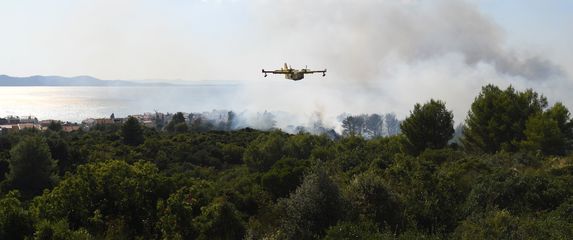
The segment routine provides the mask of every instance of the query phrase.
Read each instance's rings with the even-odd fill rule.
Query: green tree
[[[381,240],[386,239],[396,239],[390,234],[384,234],[380,232],[377,225],[371,222],[341,222],[336,225],[331,227],[326,231],[326,235],[324,240],[336,240],[359,239],[377,239]]]
[[[516,151],[521,141],[525,139],[524,131],[529,117],[542,113],[547,104],[546,98],[529,89],[523,92],[516,91],[513,87],[509,86],[506,90],[502,90],[492,84],[483,87],[481,91],[472,104],[466,120],[463,132],[462,142],[465,148],[469,150],[490,153],[494,153],[501,150],[510,151]]]
[[[443,193],[436,185],[437,181],[433,174],[433,172],[436,167],[435,163],[425,158],[424,155],[431,151],[425,151],[419,158],[404,154],[398,154],[394,157],[395,161],[390,167],[385,170],[386,182],[388,183],[391,194],[399,197],[402,208],[401,211],[402,223],[420,229],[428,231],[434,231],[443,226],[446,221],[452,219],[452,215],[448,212],[454,207],[446,202],[450,199],[443,199]],[[388,207],[381,206],[377,209],[383,209]],[[382,212],[381,210],[376,210]]]
[[[199,232],[199,235],[197,239],[202,240],[212,239],[216,240],[241,239],[244,237],[245,231],[243,220],[241,219],[240,214],[232,203],[228,202],[225,198],[215,198],[211,204],[201,209],[201,215],[194,219],[194,225]]]
[[[61,131],[63,127],[62,126],[61,122],[59,121],[50,121],[49,125],[48,126],[48,130],[55,131],[55,132],[60,131]]]
[[[549,116],[557,121],[558,121],[560,129],[565,131],[562,132],[568,132],[568,134],[572,134],[573,130],[573,128],[572,130],[573,125],[570,112],[567,108],[567,107],[562,104],[564,103],[558,102],[551,107],[546,110],[546,112]]]
[[[305,176],[302,184],[291,194],[289,198],[279,200],[278,206],[284,212],[280,219],[281,223],[278,232],[283,235],[287,239],[314,239],[318,236],[323,236],[327,228],[337,223],[344,215],[344,210],[343,201],[337,184],[332,181],[325,172],[317,167],[313,172]]]
[[[143,143],[145,139],[143,134],[143,130],[138,120],[134,117],[130,116],[127,121],[123,124],[122,129],[122,135],[124,144],[132,146],[137,146]]]
[[[471,240],[476,239],[569,239],[573,233],[573,223],[544,214],[535,214],[518,216],[507,210],[493,210],[486,213],[482,213],[472,216],[461,222],[459,226],[455,231],[452,237],[456,239]]]
[[[488,212],[487,216],[482,218],[476,217],[465,220],[456,231],[456,235],[457,239],[520,239],[518,230],[519,226],[519,219],[506,210],[501,210],[497,211]]]
[[[176,124],[173,129],[174,129],[173,131],[177,133],[183,133],[188,131],[189,129],[188,125],[186,124],[188,123],[182,122],[177,124]]]
[[[284,147],[285,155],[295,158],[300,159],[306,159],[310,158],[313,150],[320,146],[324,146],[332,141],[324,135],[320,136],[314,135],[307,133],[300,133],[292,136],[289,136],[286,142]]]
[[[342,125],[343,130],[342,134],[345,136],[362,136],[364,128],[364,123],[365,125],[364,118],[361,116],[348,116],[343,120]]]
[[[85,229],[71,230],[68,225],[67,221],[61,220],[54,222],[43,220],[38,223],[34,234],[34,239],[45,240],[85,240],[94,239]]]
[[[366,131],[368,135],[370,138],[383,136],[383,124],[384,120],[382,115],[377,114],[373,114],[368,116],[365,122]]]
[[[335,147],[335,153],[334,151],[336,166],[344,171],[348,171],[360,166],[364,166],[365,163],[368,163],[366,144],[367,140],[361,137],[357,136],[350,136],[339,140],[336,142]]]
[[[123,161],[115,160],[79,166],[75,174],[69,176],[63,180],[53,189],[34,199],[31,208],[39,218],[55,223],[61,220],[67,221],[71,229],[86,228],[93,236],[114,235],[118,237],[125,236],[140,237],[144,239],[152,238],[157,220],[156,208],[159,199],[164,199],[168,197],[166,185],[156,166],[148,162],[137,162],[131,165]]]
[[[176,132],[176,130],[182,130],[181,127],[176,128],[176,126],[182,123],[186,123],[185,120],[185,118],[182,112],[176,112],[178,113],[174,114],[170,122],[167,124],[166,129],[169,132]]]
[[[241,164],[242,162],[242,157],[245,149],[242,147],[232,143],[230,144],[223,144],[221,147],[222,155],[223,153],[222,159],[224,162],[232,164]]]
[[[285,141],[285,139],[280,132],[276,131],[271,133],[259,136],[256,140],[252,141],[246,149],[244,153],[243,159],[249,168],[254,171],[268,171],[272,166],[275,162],[282,158],[283,154],[283,148]]]
[[[453,116],[452,112],[447,110],[445,104],[441,101],[435,101],[433,99],[423,105],[417,104],[415,106],[409,117],[408,117],[402,122],[401,127],[402,133],[406,136],[408,145],[411,152],[416,155],[420,153],[426,148],[437,149],[445,147],[450,139],[451,139],[454,132],[453,123]]]
[[[9,164],[7,160],[0,158],[0,182],[1,183],[5,180],[6,176],[6,175],[9,171]],[[0,190],[2,185],[0,183]]]
[[[193,193],[187,188],[183,188],[172,194],[171,194],[167,200],[159,200],[157,207],[160,216],[157,227],[161,235],[161,239],[172,239],[176,240],[189,239],[193,239],[197,237],[196,231],[192,225],[192,221],[195,216],[193,214],[194,210],[193,205],[197,201],[194,197]]]
[[[68,142],[59,135],[57,134],[49,134],[47,137],[47,143],[49,147],[52,157],[57,163],[59,174],[62,175],[73,167],[70,155],[70,148]]]
[[[545,212],[556,208],[563,202],[567,200],[567,197],[573,194],[572,187],[573,185],[571,176],[567,176],[557,177],[550,174],[541,172],[525,173],[520,173],[515,170],[505,169],[500,169],[496,172],[491,174],[482,174],[472,188],[471,192],[468,193],[464,204],[466,213],[477,213],[484,212],[493,208],[506,209],[514,213]],[[502,161],[500,158],[496,161]]]
[[[198,228],[205,227],[200,229],[207,233],[207,226],[192,221],[196,218],[201,215],[213,200],[216,193],[212,182],[201,180],[193,180],[189,185],[182,188],[171,194],[167,200],[159,200],[157,206],[158,215],[159,219],[156,225],[157,232],[159,231],[161,239],[197,239],[199,234]],[[203,219],[199,222],[205,223],[202,221],[209,221],[209,219]]]
[[[195,115],[194,114],[190,114],[189,118],[193,120],[190,120],[190,127],[191,131],[196,132],[204,132],[215,129],[215,126],[212,121],[209,120],[204,118],[203,116],[199,114]]]
[[[558,102],[548,109],[545,113],[550,118],[556,121],[562,135],[564,139],[566,145],[564,150],[569,150],[572,148],[573,140],[573,120],[569,111],[562,103]]]
[[[43,189],[53,186],[54,180],[54,175],[53,175],[56,165],[55,161],[52,159],[49,147],[45,140],[36,136],[29,136],[24,138],[16,145],[10,151],[11,158],[9,160],[10,172],[7,176],[8,185],[12,188],[19,189],[25,198],[27,198],[41,193]]]
[[[393,230],[397,229],[400,222],[400,207],[397,197],[388,188],[381,177],[371,171],[359,175],[352,180],[347,191],[347,198],[349,199],[353,209],[354,209],[361,219],[377,223],[381,226],[387,226]]]
[[[270,192],[276,198],[285,197],[301,183],[303,174],[306,168],[307,162],[303,160],[300,160],[286,157],[276,162],[270,170],[261,176],[261,186],[266,190]]]
[[[31,236],[33,232],[33,219],[31,215],[25,209],[22,205],[18,191],[11,191],[4,196],[0,198],[0,239],[23,239],[27,236]]]
[[[566,142],[564,137],[560,130],[557,121],[551,118],[546,114],[541,114],[532,116],[528,119],[524,133],[526,139],[521,142],[522,148],[532,150],[538,150],[547,155],[564,155],[566,148]]]

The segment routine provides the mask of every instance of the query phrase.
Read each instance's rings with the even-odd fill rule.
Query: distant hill
[[[66,77],[54,76],[41,76],[19,77],[15,77],[4,75],[0,75],[0,86],[126,86],[149,85],[171,85],[173,84],[155,83],[142,83],[120,80],[102,80],[89,76]]]

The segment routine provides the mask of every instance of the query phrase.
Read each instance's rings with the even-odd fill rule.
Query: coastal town
[[[212,110],[212,111],[189,113],[180,112],[174,113],[148,112],[141,114],[128,115],[124,117],[116,117],[113,112],[109,117],[97,118],[87,118],[78,123],[53,119],[40,120],[34,116],[12,116],[0,117],[0,134],[6,134],[12,132],[16,132],[26,129],[35,129],[43,131],[56,127],[58,131],[70,132],[75,131],[89,131],[93,129],[112,128],[122,125],[131,117],[135,118],[141,126],[160,131],[178,131],[183,132],[188,130],[203,132],[212,130],[219,131],[228,131],[249,128],[266,131],[266,130],[277,129],[290,133],[296,133],[305,132],[315,134],[325,134],[332,139],[336,139],[341,135],[359,135],[367,139],[383,136],[393,136],[400,133],[400,122],[394,113],[378,114],[367,114],[353,115],[345,113],[339,115],[340,127],[338,133],[335,126],[324,124],[320,115],[316,113],[305,122],[286,125],[276,124],[279,119],[292,119],[292,116],[279,113],[274,113],[266,111],[249,114],[248,112],[235,113],[234,111],[220,110]],[[185,123],[183,129],[174,130],[174,126],[168,126],[176,117],[178,123]]]
[[[108,118],[89,118],[84,120],[79,123],[75,122],[71,122],[54,119],[48,119],[40,120],[34,116],[10,116],[0,117],[0,134],[4,134],[12,132],[17,132],[26,129],[35,129],[43,131],[49,129],[50,124],[56,123],[62,126],[61,131],[69,132],[81,130],[86,131],[98,126],[122,125],[129,117],[134,117],[144,126],[150,128],[161,129],[169,123],[175,114],[173,113],[162,113],[158,112],[148,113],[129,115],[125,117],[116,117],[113,112]],[[191,124],[207,124],[215,126],[228,126],[234,113],[226,111],[213,111],[202,113],[183,113],[186,123]]]

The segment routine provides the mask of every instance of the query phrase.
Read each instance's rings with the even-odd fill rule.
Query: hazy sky
[[[453,109],[457,120],[463,119],[473,98],[484,84],[492,83],[504,86],[511,84],[519,88],[532,87],[549,96],[551,101],[563,101],[571,107],[573,60],[573,1],[539,0],[442,0],[432,1],[410,0],[118,0],[0,0],[0,73],[14,76],[47,75],[77,76],[89,75],[103,79],[127,79],[238,80],[263,81],[260,68],[275,69],[287,61],[294,67],[329,68],[327,78],[314,77],[288,86],[258,85],[246,91],[245,100],[253,110],[270,109],[308,113],[316,111],[331,115],[342,112],[396,112],[403,117],[415,103],[434,98],[445,100],[449,108]],[[292,93],[292,97],[276,98],[278,94]]]
[[[358,0],[320,1],[204,0],[49,0],[0,0],[0,28],[2,32],[0,40],[0,71],[5,74],[22,76],[38,74],[75,75],[91,75],[106,79],[179,79],[194,80],[217,79],[249,79],[260,75],[251,75],[262,67],[274,67],[291,58],[301,61],[291,63],[300,65],[314,63],[319,67],[323,64],[319,61],[314,62],[310,53],[300,52],[291,54],[285,50],[310,47],[304,42],[306,30],[304,23],[294,26],[287,22],[297,18],[301,21],[344,21],[344,16],[331,16],[347,10],[330,12],[312,9],[299,9],[317,5],[335,9],[339,6],[356,6],[348,10],[350,15],[365,11],[364,19],[369,18],[368,10],[359,8],[375,5],[381,8],[398,8],[394,5],[403,5],[400,10],[409,11],[422,5],[439,5],[438,1]],[[508,0],[472,1],[472,5],[502,32],[504,45],[543,54],[570,69],[573,49],[570,45],[573,40],[573,1]],[[327,22],[322,27],[311,29],[318,34],[328,34],[331,30]],[[266,21],[280,24],[272,26],[264,25]],[[332,28],[336,28],[341,23],[332,22]],[[456,19],[451,19],[451,25],[459,24]],[[369,2],[385,2],[388,4],[373,4]],[[354,36],[335,36],[348,39]],[[374,32],[380,29],[362,29]],[[388,11],[379,13],[395,14]],[[317,26],[311,23],[308,28]],[[349,33],[337,32],[342,35]]]

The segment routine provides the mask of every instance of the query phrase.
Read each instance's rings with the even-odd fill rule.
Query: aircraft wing
[[[303,72],[306,74],[321,73],[322,73],[324,77],[327,71],[326,69],[324,70],[310,71],[311,70]]]
[[[262,72],[263,73],[281,74],[285,74],[290,73],[290,71],[280,70],[268,71],[263,69]]]
[[[307,73],[326,73],[327,72],[326,68],[325,70],[317,70],[313,71],[311,70],[304,72]]]

